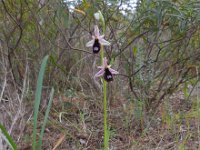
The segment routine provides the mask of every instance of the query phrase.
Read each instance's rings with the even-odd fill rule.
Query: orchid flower
[[[106,81],[108,82],[113,81],[113,75],[115,74],[119,74],[119,72],[111,68],[111,67],[112,66],[107,64],[107,59],[105,56],[103,60],[103,64],[104,65],[97,67],[101,70],[95,74],[95,77],[98,77],[103,76]]]
[[[94,27],[94,35],[92,36],[92,40],[87,43],[86,46],[87,47],[93,47],[93,53],[98,53],[100,50],[102,45],[108,45],[109,47],[110,43],[104,39],[104,35],[100,35],[98,26],[96,24]]]

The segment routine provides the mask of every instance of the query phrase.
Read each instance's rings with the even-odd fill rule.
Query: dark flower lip
[[[99,52],[101,48],[101,44],[100,44],[98,39],[95,39],[93,46],[93,53],[98,53]]]
[[[113,81],[113,76],[111,72],[110,72],[108,68],[105,68],[104,73],[104,79],[108,82]]]

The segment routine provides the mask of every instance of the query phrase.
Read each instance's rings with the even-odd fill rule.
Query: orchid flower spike
[[[86,46],[87,47],[93,47],[93,53],[95,53],[95,54],[99,52],[101,48],[102,45],[106,45],[109,46],[110,44],[109,42],[104,39],[104,35],[100,35],[98,26],[96,24],[94,27],[94,35],[92,36],[92,40],[87,43]]]
[[[113,81],[113,75],[115,74],[119,74],[119,72],[111,68],[111,67],[112,66],[107,64],[107,59],[105,56],[103,60],[103,64],[104,65],[97,67],[101,70],[95,74],[95,78],[98,77],[99,77],[103,76],[106,81],[108,82]]]

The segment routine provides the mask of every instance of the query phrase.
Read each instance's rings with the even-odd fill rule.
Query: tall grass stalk
[[[37,79],[37,84],[35,96],[34,114],[33,123],[33,138],[32,149],[35,150],[36,150],[36,144],[37,136],[36,138],[37,130],[37,121],[39,109],[39,107],[41,99],[42,88],[44,75],[47,62],[49,56],[48,55],[43,58],[39,73],[38,80]],[[42,138],[43,137],[40,137],[40,141]]]
[[[38,148],[39,149],[41,149],[42,142],[42,138],[44,134],[45,127],[47,122],[50,110],[53,99],[54,92],[54,88],[51,89],[50,97],[46,112],[45,111],[45,116],[42,127],[39,139]]]

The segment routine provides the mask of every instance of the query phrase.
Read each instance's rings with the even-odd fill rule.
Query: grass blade
[[[16,143],[14,142],[12,138],[8,133],[5,127],[0,123],[0,128],[2,132],[5,136],[7,139],[9,143],[7,144],[11,145],[13,150],[18,150]]]
[[[37,79],[37,84],[35,96],[34,114],[33,127],[33,140],[32,149],[35,150],[36,146],[36,142],[37,126],[37,120],[39,109],[39,107],[41,99],[41,95],[43,82],[44,74],[48,58],[48,55],[43,58],[39,73],[38,80]]]
[[[45,117],[43,123],[43,124],[40,135],[39,141],[38,148],[41,149],[42,142],[42,138],[44,134],[45,127],[48,119],[48,117],[50,110],[53,99],[54,92],[54,88],[51,89],[49,104],[48,102],[48,104],[47,109],[45,113]]]

